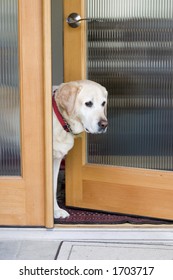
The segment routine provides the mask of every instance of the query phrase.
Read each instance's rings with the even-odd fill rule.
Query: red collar
[[[60,123],[66,132],[71,132],[69,127],[68,125],[65,121],[60,112],[57,106],[55,99],[55,95],[53,93],[52,99],[52,103],[54,112],[58,119]]]

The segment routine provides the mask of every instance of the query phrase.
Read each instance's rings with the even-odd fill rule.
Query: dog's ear
[[[58,93],[55,97],[56,102],[66,111],[68,115],[71,115],[73,113],[76,100],[76,98],[81,89],[81,88],[75,85],[73,85],[69,83],[70,84],[65,84],[61,87],[58,89]]]

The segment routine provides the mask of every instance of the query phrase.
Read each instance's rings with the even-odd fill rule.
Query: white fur
[[[80,80],[82,81],[77,81],[61,84],[58,88],[55,93],[55,99],[58,107],[61,113],[71,127],[73,134],[65,131],[59,122],[54,112],[53,113],[53,147],[54,169],[54,217],[57,218],[63,217],[64,218],[70,216],[67,212],[59,207],[56,200],[57,183],[57,179],[60,165],[61,161],[68,152],[74,145],[74,134],[78,134],[84,131],[91,133],[101,133],[106,131],[107,125],[102,130],[98,124],[101,120],[107,122],[106,114],[107,98],[107,92],[105,88],[99,84],[92,81],[86,80]],[[88,102],[92,102],[93,105],[90,107],[87,106]],[[106,104],[103,106],[104,102]]]

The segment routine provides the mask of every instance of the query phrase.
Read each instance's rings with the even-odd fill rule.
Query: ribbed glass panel
[[[6,176],[13,175],[20,175],[20,127],[19,96],[19,81],[18,50],[18,0],[0,0],[0,175]]]
[[[108,115],[109,127],[107,133],[103,135],[88,135],[87,147],[88,151],[88,162],[91,163],[142,168],[169,170],[173,170],[173,0],[87,0],[87,17],[95,20],[88,22],[88,61],[87,65],[88,73],[88,78],[104,85],[107,89],[109,93],[108,110]]]

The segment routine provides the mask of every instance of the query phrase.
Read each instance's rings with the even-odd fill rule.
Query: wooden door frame
[[[69,0],[64,0],[64,82],[67,82],[72,80],[76,80],[85,79],[86,77],[86,40],[84,40],[84,39],[86,35],[86,26],[85,21],[82,21],[82,24],[77,28],[75,28],[75,32],[74,33],[74,28],[72,28],[67,24],[66,19],[72,12],[78,13],[81,17],[81,18],[85,18],[85,1],[83,0],[77,0],[73,1]],[[71,46],[70,48],[71,50],[69,54],[69,45]],[[75,42],[75,47],[73,46],[73,42]],[[66,67],[67,63],[68,61],[68,67]],[[67,36],[67,30],[69,31]],[[77,57],[77,62],[76,60]]]
[[[20,101],[21,153],[21,176],[4,176],[0,177],[0,215],[1,225],[19,226],[40,226],[53,227],[53,207],[52,174],[52,103],[51,64],[51,4],[49,0],[32,0],[28,1],[18,0],[18,17],[19,27],[18,31],[19,53]]]
[[[75,30],[68,25],[65,19],[73,12],[77,13],[82,17],[80,18],[85,18],[85,0],[77,0],[73,1],[69,0],[64,0],[64,82],[68,82],[72,80],[79,80],[86,79],[86,56],[87,52],[86,45],[86,24],[83,20],[82,23],[77,29],[76,27]],[[86,142],[86,133],[81,133],[75,140],[73,149],[69,151],[68,155],[66,157],[66,193],[72,197],[75,202],[75,197],[73,196],[75,188],[75,182],[72,176],[72,171],[71,166],[75,167],[75,174],[79,175],[78,177],[74,176],[78,179],[78,188],[82,188],[81,172],[81,167],[82,163],[85,164],[86,160],[84,151]],[[77,153],[76,153],[79,147],[83,150],[82,155],[76,157]],[[69,51],[69,43],[72,46],[70,54]],[[66,199],[66,203],[70,205],[72,203]],[[77,165],[73,164],[73,160],[77,161]],[[73,47],[73,42],[75,42],[75,47]],[[68,35],[67,35],[66,31],[68,31]]]
[[[40,11],[38,11],[40,18],[40,27],[37,35],[40,40],[36,42],[40,48],[42,43],[42,52],[40,55],[40,60],[37,61],[40,72],[40,79],[39,83],[43,93],[43,97],[42,104],[43,108],[42,112],[43,122],[43,129],[44,133],[42,136],[44,140],[44,159],[43,157],[44,165],[43,173],[42,175],[44,179],[44,187],[42,195],[44,206],[42,210],[44,213],[44,218],[43,225],[48,228],[52,228],[54,224],[53,207],[53,187],[52,164],[52,76],[51,53],[51,1],[47,0],[39,0],[39,7]],[[23,45],[23,51],[27,46],[26,41],[22,42],[23,34],[22,30],[19,30],[19,45]],[[31,195],[31,191],[29,188],[28,193],[32,197],[34,193]],[[19,0],[19,8],[23,1]],[[27,86],[23,90],[27,90]],[[23,57],[20,57],[21,62]],[[42,62],[42,70],[41,67],[41,60]],[[19,21],[24,20],[20,18]],[[23,72],[24,70],[25,64],[23,68]],[[35,1],[33,1],[33,6]],[[22,105],[21,110],[22,112]]]
[[[45,150],[45,205],[45,225],[47,228],[51,228],[54,226],[53,195],[53,178],[52,149],[53,151],[52,142],[52,85],[52,67],[51,56],[52,52],[51,47],[51,0],[43,0],[43,46],[44,68],[44,79],[43,77],[44,83],[44,118],[45,116],[44,124],[44,128]]]
[[[102,207],[101,202],[98,208],[95,208],[95,203],[94,198],[99,187],[101,184],[101,191],[106,190],[106,185],[107,183],[112,189],[115,185],[120,194],[120,199],[114,201],[112,199],[111,203],[116,205],[116,210],[110,205],[108,211],[115,212],[124,213],[123,208],[126,209],[127,204],[123,201],[123,197],[127,198],[130,193],[131,199],[127,213],[130,214],[144,216],[151,216],[164,219],[165,215],[164,211],[157,211],[157,201],[160,201],[160,203],[167,212],[167,218],[172,220],[173,216],[170,205],[172,205],[172,200],[170,195],[173,190],[172,182],[173,172],[132,168],[102,166],[101,165],[99,175],[96,166],[92,165],[93,171],[90,170],[91,164],[87,164],[85,152],[86,148],[86,137],[84,134],[76,139],[74,147],[69,153],[66,159],[66,192],[68,197],[66,200],[67,205],[70,206],[94,209],[103,210],[107,210]],[[74,29],[68,26],[64,19],[64,30],[69,32],[67,35],[65,31],[64,40],[64,55],[65,61],[64,65],[68,64],[68,69],[64,67],[65,71],[64,76],[66,82],[72,80],[85,79],[86,77],[85,61],[86,53],[86,47],[84,43],[85,39],[85,20],[78,28]],[[64,0],[65,5],[64,14],[66,19],[73,11],[80,14],[82,18],[85,17],[84,10],[85,1],[76,0],[72,1],[68,0]],[[90,197],[85,195],[85,199],[86,203],[82,201],[82,190],[84,191],[82,184],[82,177],[85,182],[85,190],[89,189],[89,186],[86,181],[93,180],[95,186],[95,190]],[[141,189],[144,195],[141,201],[141,206],[138,197],[138,182],[142,182]],[[150,191],[151,201],[149,201],[146,193],[147,189]],[[164,199],[162,194],[163,185],[167,200]],[[136,212],[135,203],[133,202],[137,202],[139,207],[138,212]],[[111,173],[109,179],[107,175],[108,167]],[[154,207],[151,215],[150,208],[151,203]],[[159,191],[156,199],[155,193],[155,188]],[[73,166],[73,173],[71,167],[71,166]]]
[[[38,37],[41,37],[39,42],[37,42],[41,49],[40,43],[42,46],[42,54],[40,54],[40,60],[38,60],[38,64],[42,61],[42,66],[40,80],[39,82],[43,92],[43,99],[42,103],[43,107],[43,118],[44,133],[42,137],[44,138],[44,168],[42,176],[44,177],[44,183],[43,196],[44,206],[42,210],[44,213],[44,218],[43,225],[48,228],[52,228],[54,223],[53,208],[53,187],[52,164],[52,76],[51,53],[51,1],[47,0],[39,0],[40,10],[40,27]],[[19,41],[19,45],[23,45],[23,49],[27,47],[26,42],[21,42],[23,35],[23,33],[20,29],[19,34],[20,34]],[[21,5],[23,0],[19,0],[19,8]],[[33,6],[35,1],[33,0]],[[20,17],[19,21],[22,20]],[[27,84],[25,89],[27,89]],[[19,59],[22,60],[22,57]],[[30,193],[30,190],[27,191]],[[25,64],[23,68],[24,70]]]

